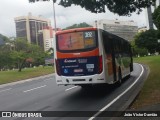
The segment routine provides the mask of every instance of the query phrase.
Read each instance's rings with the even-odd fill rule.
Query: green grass
[[[148,77],[144,84],[144,85],[139,95],[131,107],[131,109],[135,109],[143,107],[149,105],[160,103],[160,56],[148,56],[146,57],[135,58],[134,61],[135,62],[136,62],[148,65],[150,69],[150,72]]]
[[[54,72],[54,68],[51,66],[45,66],[44,68],[42,67],[32,68],[22,69],[21,73],[20,71],[19,73],[18,70],[4,71],[0,71],[0,84],[2,84],[12,82],[26,79],[35,77],[44,75],[53,73]]]

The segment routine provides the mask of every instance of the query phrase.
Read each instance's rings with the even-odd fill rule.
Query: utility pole
[[[56,1],[57,0],[53,0],[53,13],[54,21],[54,25],[55,33],[57,31],[56,24],[56,19],[55,12],[55,8],[54,4]]]

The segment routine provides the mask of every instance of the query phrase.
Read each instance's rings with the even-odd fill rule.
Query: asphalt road
[[[119,87],[115,86],[116,85],[104,86],[96,87],[92,89],[83,89],[78,86],[57,86],[54,75],[44,78],[38,78],[38,80],[29,81],[24,83],[11,85],[2,87],[0,85],[0,111],[69,111],[67,114],[64,112],[64,117],[54,117],[40,118],[36,118],[36,120],[59,120],[68,119],[66,120],[76,119],[73,117],[69,117],[75,114],[75,111],[87,111],[84,113],[91,111],[89,116],[75,118],[77,119],[90,119],[88,120],[97,119],[101,119],[96,117],[104,113],[98,111],[120,111],[126,109],[133,99],[137,93],[134,93],[142,86],[145,77],[147,73],[145,67],[138,64],[134,64],[134,70],[131,74],[131,77],[123,80],[123,84]],[[32,118],[0,118],[0,120],[25,120],[29,120]]]

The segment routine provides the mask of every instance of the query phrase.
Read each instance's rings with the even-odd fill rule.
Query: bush
[[[139,56],[137,55],[144,56],[148,55],[148,50],[144,48],[139,48],[135,46],[133,49],[133,56]]]

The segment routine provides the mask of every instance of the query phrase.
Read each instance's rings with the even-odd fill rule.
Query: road
[[[81,117],[75,119],[86,119],[92,120],[97,118],[95,117],[102,113],[98,111],[115,111],[124,110],[131,102],[133,98],[135,90],[136,92],[137,90],[139,85],[142,84],[146,75],[146,69],[140,65],[138,64],[134,64],[134,70],[131,74],[130,78],[124,80],[122,85],[119,87],[112,85],[103,87],[99,87],[92,89],[82,89],[81,87],[77,86],[57,86],[54,75],[52,75],[49,77],[44,78],[40,78],[37,80],[30,81],[19,84],[16,84],[3,87],[0,87],[0,111],[69,111],[69,116],[74,114],[75,111],[95,111],[95,113],[92,113],[93,115],[86,117]],[[76,118],[62,117],[49,117],[47,118],[39,118],[37,119],[44,120],[50,120],[57,119],[55,120],[69,119],[67,120],[73,119],[73,120]],[[9,120],[24,120],[22,119],[28,120],[32,118],[0,118],[0,119]]]

